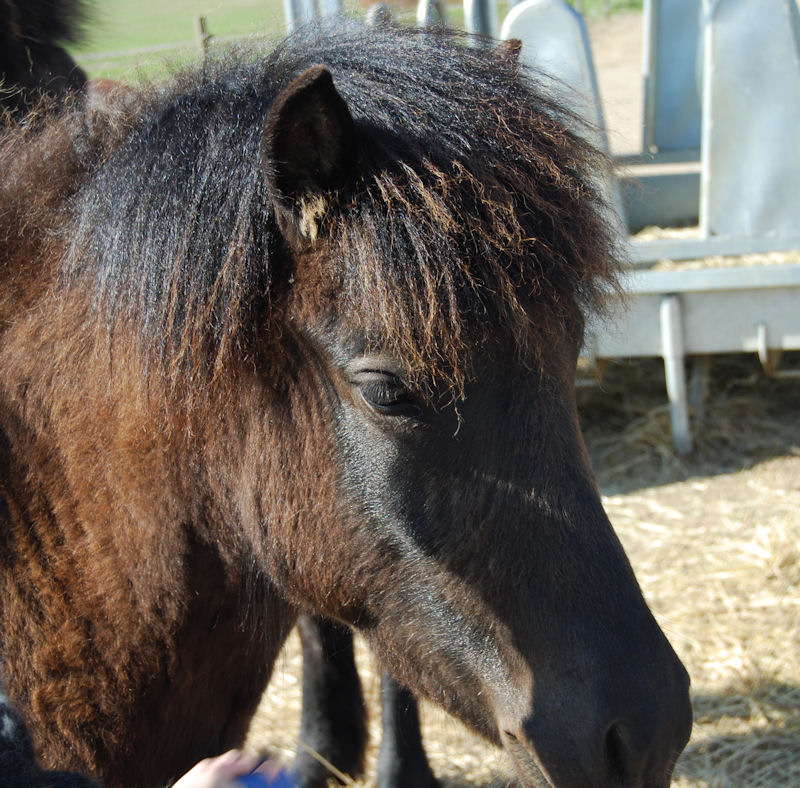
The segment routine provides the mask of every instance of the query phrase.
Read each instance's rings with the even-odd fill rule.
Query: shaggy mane
[[[110,315],[134,321],[147,345],[174,371],[214,373],[270,326],[270,304],[291,278],[290,261],[278,232],[259,155],[264,118],[273,99],[286,84],[313,64],[327,65],[355,120],[361,156],[352,184],[330,198],[318,222],[342,310],[389,339],[415,372],[464,379],[471,344],[499,331],[509,334],[529,359],[582,308],[596,308],[615,279],[616,239],[597,185],[606,160],[572,131],[577,120],[544,94],[510,51],[450,33],[366,28],[353,22],[302,29],[260,60],[245,51],[180,78],[143,101],[134,132],[102,166],[75,203],[78,229],[67,266],[69,277],[88,277]]]

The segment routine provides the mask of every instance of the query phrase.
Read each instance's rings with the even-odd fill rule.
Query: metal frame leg
[[[689,419],[688,395],[684,362],[685,356],[682,332],[680,299],[675,295],[667,295],[662,300],[660,306],[660,321],[662,345],[662,352],[665,368],[666,386],[671,408],[671,418],[674,444],[679,455],[688,454],[692,449],[692,438]]]

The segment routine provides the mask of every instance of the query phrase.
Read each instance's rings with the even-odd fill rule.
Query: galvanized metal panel
[[[644,149],[665,151],[700,147],[701,131],[700,75],[701,19],[701,0],[645,0],[644,15],[644,46],[643,61],[645,100],[644,136],[643,141]]]
[[[700,220],[704,234],[752,237],[763,235],[796,235],[800,229],[800,18],[795,0],[704,0],[706,12],[701,195]]]
[[[624,304],[616,303],[609,316],[601,319],[595,318],[590,320],[586,330],[586,348],[583,355],[595,358],[624,358],[661,356],[661,329],[659,319],[659,310],[663,293],[643,293],[634,297],[628,297]]]
[[[629,245],[631,260],[635,263],[649,263],[664,259],[671,260],[691,260],[716,255],[726,255],[731,256],[778,251],[791,251],[800,248],[800,226],[793,231],[784,234],[766,233],[753,237],[733,235],[701,237],[665,238],[646,241],[632,240]]]
[[[636,232],[648,226],[683,226],[697,224],[699,211],[700,171],[699,163],[688,163],[683,166],[664,166],[654,173],[651,167],[632,167],[617,173],[629,232]]]
[[[626,293],[655,293],[716,291],[725,290],[745,290],[752,291],[775,288],[794,288],[800,295],[800,253],[798,253],[798,262],[775,265],[732,266],[728,267],[680,268],[669,270],[656,270],[629,272],[622,277],[622,286]]]
[[[499,29],[498,13],[496,0],[464,0],[465,28],[468,32],[485,36],[497,36]]]
[[[600,146],[608,150],[596,78],[590,51],[590,44],[583,19],[572,7],[562,0],[527,0],[511,8],[503,23],[500,35],[503,39],[516,38],[522,41],[521,59],[550,78],[549,86],[555,91],[580,115],[598,129]]]
[[[503,23],[500,34],[503,39],[515,38],[522,41],[521,60],[540,72],[546,85],[569,107],[588,122],[588,128],[580,130],[598,147],[607,152],[608,144],[588,36],[583,19],[577,11],[562,0],[527,0],[511,8]],[[606,200],[614,213],[608,218],[618,226],[620,237],[624,235],[623,207],[619,186],[615,178],[609,176],[601,185],[606,194]]]
[[[759,326],[766,325],[769,349],[778,350],[800,350],[800,264],[785,265],[666,271],[650,271],[631,273],[622,281],[626,300],[615,305],[610,319],[591,322],[588,329],[587,355],[602,358],[662,356],[663,339],[660,318],[661,303],[665,296],[675,295],[679,298],[684,351],[688,354],[708,354],[759,351]]]
[[[766,323],[770,326],[771,349],[795,350],[800,348],[800,290],[793,292],[785,290],[759,290],[755,291],[713,291],[701,293],[685,293],[680,296],[683,313],[684,345],[687,354],[711,354],[737,352],[758,352],[759,324]]]

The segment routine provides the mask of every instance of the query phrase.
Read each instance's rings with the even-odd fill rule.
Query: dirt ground
[[[590,20],[587,25],[592,53],[609,141],[612,154],[627,154],[641,151],[644,110],[642,52],[642,14],[637,12],[616,14],[608,17]]]
[[[695,723],[692,739],[676,770],[674,785],[742,788],[800,786],[800,413],[800,377],[779,380],[764,378],[754,357],[715,359],[707,398],[692,412],[697,448],[692,456],[680,459],[672,449],[662,367],[658,360],[613,365],[605,370],[600,384],[579,391],[584,430],[609,516],[624,543],[650,606],[692,675]],[[641,15],[625,14],[590,23],[590,34],[613,152],[630,152],[640,148],[642,115],[641,78]],[[512,770],[506,756],[485,744],[437,709],[423,708],[425,742],[435,770],[449,788],[513,785]],[[290,759],[295,746],[300,697],[298,644],[293,638],[284,652],[250,735],[253,747],[270,746]],[[374,760],[378,739],[377,670],[364,650],[359,656],[372,718],[372,759],[368,775],[356,785],[375,785]],[[795,353],[782,365],[800,375],[800,357]]]

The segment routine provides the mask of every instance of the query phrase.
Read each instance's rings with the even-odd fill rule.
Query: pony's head
[[[545,96],[509,50],[448,35],[344,26],[301,31],[259,64],[237,63],[144,103],[136,132],[111,153],[77,203],[79,230],[71,250],[70,277],[92,282],[94,297],[117,335],[129,330],[139,337],[147,371],[162,370],[171,401],[193,400],[190,430],[207,466],[209,497],[252,546],[261,569],[291,602],[361,629],[391,672],[509,750],[526,785],[665,785],[691,726],[687,676],[645,604],[626,557],[604,513],[577,423],[573,383],[586,309],[597,308],[614,283],[616,244],[597,183],[603,160],[571,127],[576,120]]]

